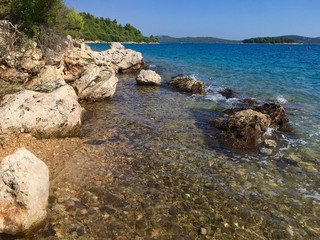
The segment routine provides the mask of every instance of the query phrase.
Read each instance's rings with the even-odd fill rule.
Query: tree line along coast
[[[35,40],[41,36],[41,32],[46,31],[46,29],[50,29],[60,36],[65,36],[69,35],[76,39],[80,38],[89,41],[120,42],[143,42],[147,43],[154,42],[158,42],[157,38],[151,35],[150,37],[143,36],[141,31],[129,24],[124,25],[118,24],[117,20],[111,20],[110,18],[96,17],[88,13],[83,12],[79,13],[77,11],[66,6],[62,0],[1,0],[0,9],[0,19],[5,20],[9,20],[12,24],[17,26],[19,30]]]

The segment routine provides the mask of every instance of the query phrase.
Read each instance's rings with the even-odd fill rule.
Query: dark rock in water
[[[268,140],[264,141],[263,135],[269,127],[276,128],[283,127],[285,123],[289,122],[288,118],[283,107],[279,104],[275,103],[266,103],[260,106],[253,106],[246,108],[240,108],[228,109],[223,112],[228,115],[226,120],[217,119],[213,119],[210,123],[219,129],[222,130],[220,134],[228,147],[235,148],[247,148],[247,149],[260,147],[261,143],[265,143],[265,146],[270,147],[267,143],[272,143],[272,148],[275,148],[276,142],[272,140]]]
[[[168,83],[170,87],[187,93],[204,95],[206,94],[206,90],[205,92],[206,87],[205,83],[201,81],[195,80],[189,76],[179,75],[178,76],[172,77],[171,81]]]
[[[235,96],[236,92],[229,88],[225,88],[227,89],[224,89],[217,92],[219,93],[223,96],[228,99],[236,97]]]
[[[279,167],[284,168],[288,166],[294,166],[294,167],[298,166],[298,162],[297,162],[294,160],[287,158],[282,158],[284,159],[280,159],[276,161],[276,163]]]
[[[285,112],[285,109],[280,104],[276,103],[265,103],[264,105],[255,107],[254,106],[253,110],[266,114],[270,116],[272,121],[271,123],[271,127],[275,127],[276,128],[283,125],[284,124],[289,122],[289,120]]]
[[[257,104],[257,102],[253,99],[247,98],[249,99],[243,99],[242,102],[245,106],[250,107],[251,107]]]
[[[221,123],[219,127],[222,131],[221,136],[227,138],[226,144],[234,148],[255,148],[259,146],[263,134],[271,124],[271,119],[268,115],[249,109],[245,110],[239,111],[232,115],[225,121]]]

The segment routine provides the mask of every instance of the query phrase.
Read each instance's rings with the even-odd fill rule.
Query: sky
[[[120,23],[124,25],[128,23],[141,30],[144,35],[167,35],[175,37],[197,36],[214,37],[237,40],[254,37],[263,36],[298,35],[310,37],[320,37],[320,0],[135,0],[65,0],[65,2],[70,8],[74,8],[80,12],[84,11],[96,16],[101,17],[115,19]]]

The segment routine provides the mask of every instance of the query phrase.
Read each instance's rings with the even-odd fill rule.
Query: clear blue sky
[[[112,19],[117,19],[118,23],[124,24],[129,23],[141,30],[144,35],[168,35],[176,37],[191,36],[208,36],[240,40],[245,38],[261,36],[274,36],[294,34],[312,37],[320,37],[320,0],[135,0],[64,0],[69,7],[74,8],[78,11],[85,11],[99,17],[108,17]]]

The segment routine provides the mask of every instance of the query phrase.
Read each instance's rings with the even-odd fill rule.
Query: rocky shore
[[[0,109],[0,188],[0,233],[16,236],[26,236],[39,227],[47,216],[48,201],[50,208],[49,222],[45,223],[45,229],[40,233],[41,237],[55,237],[59,239],[71,234],[70,239],[95,239],[86,237],[85,225],[96,226],[95,236],[101,234],[101,239],[107,235],[112,239],[126,239],[113,233],[104,233],[101,223],[118,216],[122,222],[134,222],[138,240],[147,236],[154,239],[161,236],[157,229],[158,222],[175,232],[183,232],[180,226],[173,222],[179,216],[184,207],[171,205],[166,216],[157,222],[152,216],[144,216],[152,208],[146,203],[141,204],[143,211],[139,212],[141,207],[136,205],[137,211],[135,219],[126,211],[120,213],[128,204],[125,188],[121,196],[108,191],[102,191],[100,187],[114,184],[116,178],[122,179],[124,172],[116,176],[120,164],[125,170],[132,166],[133,160],[127,152],[127,156],[120,154],[131,146],[127,143],[108,143],[108,151],[94,147],[105,143],[104,139],[89,140],[81,137],[83,133],[81,127],[85,119],[87,103],[98,103],[115,95],[120,74],[135,73],[137,85],[150,87],[161,86],[161,76],[154,71],[144,70],[146,66],[141,53],[125,48],[119,43],[111,43],[110,49],[102,52],[94,52],[86,45],[68,38],[65,42],[64,50],[59,53],[51,49],[44,50],[33,42],[30,48],[17,51],[11,51],[0,59],[0,80],[6,83],[18,83],[21,88],[17,92],[1,96]],[[235,148],[273,149],[277,142],[266,135],[269,128],[280,129],[289,121],[282,106],[274,103],[267,103],[263,105],[256,105],[226,111],[221,118],[212,120],[213,125],[220,131],[220,136],[226,147]],[[167,83],[170,88],[189,94],[206,95],[205,83],[180,74]],[[200,235],[204,237],[214,230],[204,226],[200,226],[192,236]],[[99,171],[85,175],[83,182],[79,184],[78,174],[87,169]],[[6,45],[5,39],[10,33],[10,27],[7,32],[0,32],[0,47]],[[184,189],[186,193],[182,196],[176,196],[179,201],[191,201],[189,193]],[[148,177],[148,184],[157,189],[157,177]],[[161,185],[175,189],[171,180],[161,182]],[[95,222],[85,222],[86,217],[96,214]],[[231,97],[234,92],[230,89],[221,94]],[[68,226],[68,231],[57,230],[59,225]],[[117,138],[120,133],[110,133],[110,139]],[[205,206],[201,198],[192,199]],[[7,22],[0,23],[6,29]],[[154,229],[147,227],[150,221]],[[64,181],[68,186],[60,187]],[[102,163],[97,161],[104,156]],[[61,166],[61,159],[66,159]],[[186,212],[189,206],[184,205]],[[152,196],[147,190],[148,197]],[[103,204],[102,199],[107,199]]]
[[[27,235],[41,224],[46,217],[46,211],[49,194],[49,172],[47,167],[43,162],[22,146],[19,150],[16,146],[8,151],[6,144],[13,134],[28,134],[30,141],[37,141],[32,137],[43,138],[77,136],[81,135],[81,127],[86,110],[81,106],[80,101],[100,101],[113,96],[116,90],[118,79],[116,74],[121,73],[138,72],[145,67],[141,53],[126,49],[120,43],[111,43],[109,50],[102,52],[94,52],[86,44],[72,40],[69,36],[60,47],[63,51],[58,52],[49,48],[44,49],[33,42],[18,49],[9,46],[13,32],[12,25],[6,21],[0,21],[0,46],[4,53],[1,57],[0,66],[0,78],[1,82],[20,85],[23,90],[2,96],[0,106],[1,163],[0,168],[0,234],[21,235]],[[9,156],[5,157],[2,152],[7,152]]]

